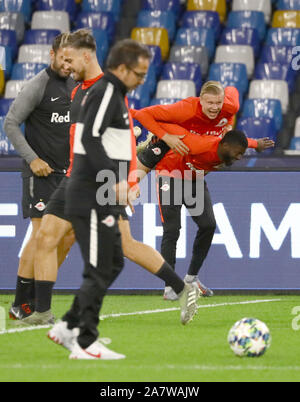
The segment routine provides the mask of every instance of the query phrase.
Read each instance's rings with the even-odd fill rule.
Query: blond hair
[[[200,94],[200,97],[206,94],[216,95],[220,95],[224,94],[224,89],[220,82],[216,81],[208,81],[202,86]]]

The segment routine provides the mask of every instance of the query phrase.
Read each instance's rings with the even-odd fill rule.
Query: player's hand
[[[35,158],[30,164],[30,167],[33,173],[37,176],[42,177],[46,177],[50,175],[54,170],[48,165],[48,163],[39,158]]]
[[[258,146],[257,145],[256,151],[260,153],[269,148],[271,148],[275,146],[275,142],[274,141],[269,139],[269,137],[264,137],[266,138],[259,139],[257,140]]]
[[[126,180],[122,180],[122,181],[118,183],[113,186],[113,190],[115,191],[116,195],[116,200],[120,205],[124,205],[124,206],[128,205],[128,184]]]
[[[189,148],[180,140],[186,136],[184,135],[180,135],[182,136],[166,134],[162,137],[163,140],[173,151],[178,153],[183,156],[189,153]]]

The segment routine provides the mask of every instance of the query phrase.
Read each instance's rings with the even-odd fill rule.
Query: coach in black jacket
[[[72,328],[79,323],[80,333],[72,349],[70,359],[118,359],[126,357],[112,351],[97,341],[98,333],[99,314],[103,299],[108,288],[120,273],[124,265],[120,233],[118,227],[118,217],[125,214],[124,209],[127,202],[128,185],[127,183],[130,164],[134,156],[135,141],[130,125],[130,117],[125,98],[126,92],[135,88],[144,81],[149,66],[150,56],[148,49],[134,40],[125,40],[116,44],[111,50],[107,63],[108,71],[100,81],[93,85],[82,102],[80,114],[76,127],[74,147],[74,163],[66,194],[66,212],[70,217],[81,250],[85,265],[82,285],[71,309],[64,318]],[[99,173],[108,178],[101,185]],[[118,168],[123,164],[123,170]]]

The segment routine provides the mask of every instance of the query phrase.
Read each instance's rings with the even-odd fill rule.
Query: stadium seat
[[[7,113],[13,101],[13,99],[9,99],[1,98],[0,101],[0,116],[6,116]]]
[[[0,46],[4,46],[5,47],[9,46],[11,48],[13,60],[14,59],[16,58],[18,49],[16,32],[13,30],[4,29],[0,29]]]
[[[239,63],[212,63],[209,70],[208,80],[219,81],[225,86],[224,84],[230,82],[234,86],[238,86],[243,96],[247,92],[248,88],[248,82],[246,65]]]
[[[215,11],[219,13],[221,23],[225,22],[226,17],[227,7],[226,0],[188,0],[187,5],[187,11],[206,10]]]
[[[158,83],[155,98],[174,98],[183,99],[189,97],[193,97],[197,96],[196,91],[196,87],[194,82],[189,80],[160,80]]]
[[[15,63],[12,68],[11,79],[14,80],[28,80],[32,78],[42,70],[48,66],[48,64],[27,62],[28,63]]]
[[[26,81],[18,80],[8,80],[5,87],[4,98],[8,98],[12,99],[16,98],[16,97],[22,88]]]
[[[291,150],[295,150],[300,151],[300,138],[298,137],[293,137],[291,140],[289,149]]]
[[[185,46],[173,45],[170,51],[170,55],[169,60],[171,62],[196,63],[200,65],[202,77],[206,77],[208,72],[209,61],[208,50],[204,47],[189,46]]]
[[[268,30],[266,43],[267,45],[284,46],[299,46],[300,44],[300,29],[288,28],[271,28]]]
[[[141,10],[137,17],[136,26],[139,27],[163,28],[167,29],[170,41],[173,41],[175,35],[176,29],[176,20],[175,16],[172,12],[160,11],[155,11]]]
[[[274,99],[280,99],[281,103],[283,115],[287,113],[289,104],[289,91],[287,82],[278,80],[254,80],[250,83],[249,92],[249,99],[259,98]]]
[[[156,70],[155,65],[151,63],[149,66],[146,78],[144,84],[145,85],[148,87],[150,97],[152,97],[155,92],[156,88],[157,81],[156,76]]]
[[[260,56],[260,62],[273,63],[289,64],[291,63],[294,56],[293,55],[293,46],[275,46],[265,45],[262,49]]]
[[[254,58],[254,51],[252,47],[247,45],[221,45],[216,48],[215,63],[241,63],[246,65],[248,78],[252,77],[254,70],[255,61]]]
[[[142,9],[145,10],[149,10],[153,11],[158,10],[162,11],[173,12],[176,17],[178,17],[180,13],[181,9],[181,7],[180,0],[143,0],[142,5]]]
[[[58,30],[61,32],[68,32],[70,29],[70,21],[68,13],[65,11],[35,11],[32,16],[31,29],[53,29]]]
[[[133,98],[135,100],[137,105],[138,105],[138,108],[143,108],[149,106],[151,97],[150,95],[150,91],[148,86],[145,82],[144,84],[139,86],[135,89],[132,91],[128,93],[128,99],[130,102]]]
[[[107,57],[109,49],[109,42],[108,35],[106,31],[101,29],[92,29],[92,33],[97,45],[97,55],[98,61],[102,67],[103,65],[104,67],[104,63]]]
[[[300,117],[297,117],[295,122],[294,137],[300,138]]]
[[[5,85],[5,76],[4,71],[0,65],[0,95],[2,95],[4,91]]]
[[[260,50],[260,40],[259,35],[257,30],[252,28],[225,28],[222,32],[220,43],[222,45],[248,45],[253,48],[255,57],[259,56]]]
[[[263,12],[259,11],[231,11],[228,16],[227,25],[228,28],[251,28],[257,30],[259,34],[260,40],[264,40],[266,33],[266,27],[265,20]]]
[[[280,10],[300,10],[300,1],[298,0],[278,0],[277,5],[277,9]]]
[[[283,120],[281,104],[278,99],[246,99],[243,106],[242,113],[242,117],[253,117],[257,118],[262,117],[267,117],[274,120],[275,125],[277,132],[282,128]]]
[[[150,103],[150,106],[159,105],[166,105],[175,103],[181,100],[182,99],[172,98],[153,98]]]
[[[276,141],[278,133],[275,126],[274,120],[266,117],[258,117],[260,118],[252,117],[241,117],[237,123],[237,129],[244,132],[248,138],[260,139],[261,138],[268,137],[274,141]],[[246,153],[246,154],[250,155],[255,153],[257,155],[255,150],[249,148]],[[269,154],[273,153],[273,148],[266,150],[265,149],[264,154]]]
[[[15,151],[13,146],[12,145],[9,141],[4,130],[4,124],[5,116],[0,116],[0,155],[3,156],[9,156],[16,155],[16,151]]]
[[[112,14],[113,14],[115,22],[119,21],[121,10],[121,1],[119,0],[82,0],[82,11],[85,12],[97,13],[108,12]]]
[[[24,17],[26,23],[29,23],[30,21],[32,9],[32,1],[30,0],[2,0],[0,3],[0,12],[6,12],[21,13]]]
[[[160,75],[163,64],[161,52],[161,48],[159,46],[149,45],[147,46],[152,56],[151,62],[154,66],[156,74],[156,76]]]
[[[17,42],[19,43],[23,41],[24,34],[25,28],[25,22],[23,14],[19,13],[3,12],[4,13],[0,13],[0,29],[3,29],[12,30],[16,32]]]
[[[168,31],[164,28],[141,28],[137,27],[132,30],[131,38],[140,42],[146,45],[153,45],[160,46],[161,49],[162,59],[165,60],[168,58],[169,50],[169,44]]]
[[[3,72],[4,70],[5,79],[6,79],[10,76],[13,62],[12,59],[12,50],[9,46],[5,47],[4,46],[0,46],[0,64],[2,67]]]
[[[77,8],[75,3],[74,0],[37,0],[36,3],[36,10],[41,11],[65,11],[69,14],[70,18],[73,22],[76,16]]]
[[[176,35],[175,42],[176,45],[185,46],[202,46],[207,48],[210,60],[214,56],[215,50],[215,37],[213,29],[201,28],[179,28]]]
[[[106,31],[108,35],[109,42],[111,43],[114,38],[115,32],[115,25],[114,16],[110,13],[93,13],[81,12],[78,16],[76,21],[76,25],[77,29],[82,28],[101,29]]]
[[[292,92],[294,89],[296,76],[296,72],[292,68],[292,66],[288,64],[272,63],[266,63],[260,62],[256,64],[254,78],[262,80],[264,79],[269,80],[269,79],[274,80],[283,80],[287,82],[289,87],[289,91]]]
[[[269,24],[272,12],[272,4],[271,0],[233,0],[232,5],[232,10],[235,11],[260,11],[264,13],[265,18],[265,22]]]
[[[213,29],[215,34],[215,40],[218,40],[221,30],[220,18],[218,13],[214,11],[186,11],[183,16],[181,22],[181,27],[192,28],[204,28]]]
[[[170,62],[169,62],[164,65],[161,79],[166,80],[191,80],[195,83],[196,89],[196,93],[199,94],[202,84],[202,80],[200,64],[194,63]]]
[[[274,12],[272,22],[272,27],[275,28],[300,28],[300,11],[296,10],[278,10]]]
[[[19,49],[18,57],[17,62],[20,63],[28,63],[28,62],[48,64],[50,63],[50,51],[52,47],[51,45],[38,45],[35,44],[31,45],[21,45]]]
[[[60,30],[48,29],[32,29],[34,30],[29,30],[25,32],[23,44],[52,44],[55,37],[60,34]]]

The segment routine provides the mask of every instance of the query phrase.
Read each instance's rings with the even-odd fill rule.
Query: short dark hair
[[[247,148],[248,146],[248,141],[246,136],[244,132],[239,130],[232,130],[228,132],[227,132],[223,138],[220,143],[227,143],[233,145],[239,145],[243,147],[243,148]]]
[[[88,29],[79,29],[71,33],[68,33],[64,34],[63,38],[62,38],[60,46],[64,47],[68,47],[68,46],[72,47],[76,49],[80,49],[85,48],[95,52],[97,48],[96,42],[93,36],[91,31]]]
[[[141,56],[141,58],[149,59],[151,58],[151,54],[149,50],[146,46],[141,43],[131,39],[125,39],[116,43],[112,48],[108,56],[106,65],[107,69],[112,70],[116,69],[119,66],[123,64],[130,68],[134,68],[138,64],[138,60]]]

